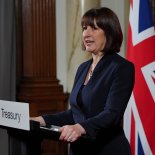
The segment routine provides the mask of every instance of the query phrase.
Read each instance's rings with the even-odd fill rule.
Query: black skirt
[[[70,144],[70,148],[69,155],[131,155],[130,150],[130,146],[128,140],[126,138],[123,130],[121,130],[117,135],[113,135],[108,138],[103,136],[99,136],[101,137],[94,139],[96,140],[82,139],[78,140],[75,142]]]

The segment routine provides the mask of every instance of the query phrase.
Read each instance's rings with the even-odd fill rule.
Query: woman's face
[[[88,26],[83,26],[83,30],[82,37],[84,45],[85,45],[86,51],[91,52],[91,53],[96,54],[102,51],[104,48],[106,41],[106,39],[104,31],[96,25],[96,23],[95,21],[94,27]]]

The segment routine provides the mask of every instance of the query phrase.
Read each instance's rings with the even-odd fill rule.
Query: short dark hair
[[[114,53],[114,52],[118,53],[120,50],[121,45],[123,40],[123,36],[121,28],[120,23],[116,14],[110,9],[105,7],[100,7],[102,8],[97,8],[88,10],[83,16],[81,21],[81,25],[82,27],[87,26],[95,27],[94,19],[96,22],[97,26],[101,28],[104,32],[106,37],[106,42],[105,46],[103,50],[104,54],[110,53]],[[85,49],[84,43],[83,45],[84,49]]]

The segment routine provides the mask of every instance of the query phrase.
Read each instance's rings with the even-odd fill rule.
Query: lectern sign
[[[10,127],[26,130],[30,130],[29,115],[29,104],[27,103],[16,102],[0,100],[0,125]]]

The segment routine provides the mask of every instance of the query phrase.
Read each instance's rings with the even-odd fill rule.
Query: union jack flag
[[[130,143],[132,155],[155,155],[155,97],[155,30],[153,24],[151,9],[149,2],[149,0],[130,0],[130,6],[129,23],[128,34],[127,55],[127,59],[133,62],[135,66],[135,85],[124,116],[124,127],[125,133]]]

